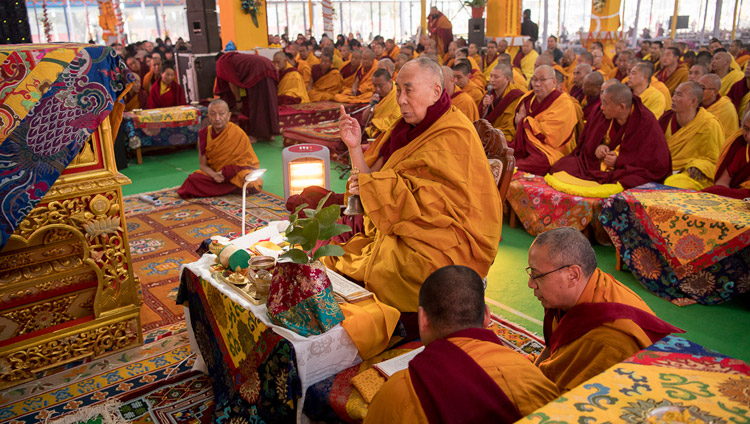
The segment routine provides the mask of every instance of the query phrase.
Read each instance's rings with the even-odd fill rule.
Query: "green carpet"
[[[615,272],[615,249],[611,247],[595,246],[600,267],[638,293],[660,317],[687,331],[686,338],[722,353],[750,362],[750,339],[747,335],[747,326],[750,321],[750,296],[743,296],[726,303],[712,306],[696,305],[678,307],[646,291],[629,272]],[[488,275],[487,298],[493,311],[538,333],[542,332],[543,309],[527,285],[528,281],[524,269],[527,265],[527,251],[534,239],[522,229],[513,229],[504,224],[503,235],[496,259]],[[189,173],[198,168],[198,155],[196,150],[191,149],[165,154],[149,154],[144,156],[142,165],[137,165],[132,158],[129,167],[121,172],[133,180],[133,184],[122,188],[125,195],[147,192],[180,185]],[[267,169],[264,179],[264,190],[283,197],[283,187],[281,153],[283,147],[279,136],[273,142],[260,142],[253,145],[262,167]],[[339,171],[335,167],[331,171],[331,189],[337,192],[344,192],[346,179],[339,179]]]

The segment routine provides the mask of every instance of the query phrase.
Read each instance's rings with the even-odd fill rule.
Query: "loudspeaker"
[[[32,43],[31,34],[25,0],[4,0],[0,2],[0,44],[9,44]]]
[[[216,11],[216,0],[186,0],[185,3],[187,11]]]
[[[215,10],[187,10],[188,30],[193,53],[206,53],[219,52],[222,46],[219,34],[218,17]]]
[[[204,99],[208,99],[213,98],[213,87],[216,75],[216,54],[202,54],[180,53],[178,52],[176,56],[176,70],[178,75],[178,79],[186,95],[188,102],[199,102]]]
[[[485,47],[485,18],[469,18],[469,26],[468,43],[475,43],[479,47]]]

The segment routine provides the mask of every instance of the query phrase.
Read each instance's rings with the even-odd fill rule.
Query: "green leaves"
[[[293,248],[281,255],[280,259],[287,259],[295,263],[304,264],[310,262],[310,257],[314,261],[324,256],[343,256],[344,249],[337,245],[326,245],[312,251],[319,240],[324,241],[351,230],[350,226],[338,223],[341,209],[341,205],[331,205],[324,208],[325,203],[332,193],[329,193],[320,201],[315,209],[310,209],[306,203],[296,208],[294,213],[289,216],[290,225],[286,233],[287,241],[293,246],[299,246],[299,248]],[[300,211],[304,211],[306,218],[299,218]]]
[[[319,247],[314,253],[313,258],[314,261],[318,259],[323,256],[341,256],[345,253],[342,247],[338,245],[327,245]]]
[[[309,263],[309,258],[306,252],[299,249],[290,249],[290,250],[280,255],[278,259],[290,259],[294,263],[301,264],[305,264]]]

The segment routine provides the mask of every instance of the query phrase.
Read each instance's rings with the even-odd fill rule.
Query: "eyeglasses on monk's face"
[[[532,271],[533,271],[532,267],[530,266],[526,267],[525,270],[531,280],[537,280],[542,278],[553,273],[569,267],[573,265],[572,264],[570,265],[565,265],[550,271],[537,275],[533,275]]]
[[[532,84],[537,83],[542,83],[545,81],[555,79],[553,78],[541,78],[533,77],[529,80]]]

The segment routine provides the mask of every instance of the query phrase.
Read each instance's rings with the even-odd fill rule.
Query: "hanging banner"
[[[321,3],[322,7],[323,19],[324,28],[323,29],[325,34],[332,38],[334,34],[333,17],[333,7],[332,0],[322,0]]]
[[[110,45],[118,40],[117,19],[114,7],[111,0],[98,0],[98,4],[100,12],[99,19],[99,24],[103,32],[102,37],[105,44]]]
[[[620,0],[592,0],[592,7],[589,33],[593,33],[595,38],[599,32],[607,32],[612,33],[617,31],[620,26]]]

